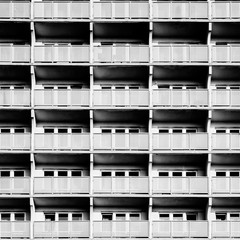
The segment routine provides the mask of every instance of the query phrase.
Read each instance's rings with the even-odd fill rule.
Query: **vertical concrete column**
[[[93,231],[93,197],[90,197],[90,239],[93,239],[94,236]]]
[[[34,239],[34,225],[35,211],[35,207],[33,197],[30,197],[30,239]]]
[[[152,197],[149,197],[149,201],[148,214],[149,228],[149,239],[152,239],[152,201],[153,201]]]
[[[209,235],[208,234],[208,239],[212,239],[212,217],[211,213],[212,203],[212,197],[209,197],[208,201],[207,212],[208,225],[209,229],[208,233]]]

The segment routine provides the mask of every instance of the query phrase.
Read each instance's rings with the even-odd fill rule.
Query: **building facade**
[[[146,240],[169,239],[214,239],[224,240],[240,237],[240,1],[180,1],[110,1],[106,0],[74,1],[6,1],[0,1],[0,239],[66,239],[140,239]]]

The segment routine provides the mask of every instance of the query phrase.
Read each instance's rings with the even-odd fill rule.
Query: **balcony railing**
[[[239,238],[240,236],[240,221],[213,221],[212,224],[212,237],[217,237],[222,238],[226,237],[227,238],[235,238],[235,237]]]
[[[148,237],[148,233],[149,229],[148,225],[148,221],[94,221],[93,224],[93,236],[96,237],[103,237],[107,238],[116,237]]]
[[[240,150],[240,135],[236,133],[237,134],[233,133],[214,133],[216,134],[212,134],[212,149],[215,150]]]
[[[94,193],[144,193],[148,193],[148,177],[94,177]]]
[[[27,221],[1,221],[0,224],[0,238],[29,238],[30,236],[30,223]]]
[[[89,6],[89,2],[85,2],[83,1],[79,2],[71,1],[67,2],[63,1],[64,2],[50,1],[45,1],[43,2],[35,2],[34,5],[34,18],[43,19],[88,19],[90,15]]]
[[[89,221],[50,221],[48,222],[34,222],[34,237],[37,238],[74,238],[89,237]]]
[[[6,2],[0,2],[0,18],[5,19],[26,19],[30,18],[30,3],[26,1],[10,1]]]
[[[0,150],[30,150],[30,133],[12,133],[14,134],[8,133],[1,133],[0,136]]]
[[[94,49],[94,61],[96,62],[117,63],[121,62],[136,63],[147,63],[149,60],[149,47],[147,46],[143,46],[139,45],[137,46],[95,46]]]
[[[30,91],[29,89],[21,90],[17,90],[14,89],[10,90],[0,90],[0,106],[30,106]]]
[[[175,1],[169,2],[160,1],[156,2],[153,2],[153,18],[156,19],[208,19],[208,3],[206,2],[179,2]]]
[[[179,133],[181,134],[176,133],[170,134],[172,133],[162,133],[160,134],[153,134],[153,149],[156,150],[207,150],[208,148],[208,134],[206,133]]]
[[[72,62],[70,63],[79,62],[89,62],[89,46],[79,46],[76,45],[72,46],[35,46],[34,49],[34,56],[35,62],[43,62],[47,63],[62,62]]]
[[[29,63],[30,61],[30,46],[24,45],[0,45],[0,62],[18,62]]]
[[[153,224],[153,237],[167,238],[178,237],[182,238],[183,237],[208,237],[208,221],[154,221]]]
[[[121,133],[112,134],[104,133],[95,133],[94,136],[94,149],[97,150],[148,150],[148,133],[129,133],[131,134],[125,133],[121,134]]]
[[[76,134],[57,134],[52,133],[48,134],[44,133],[36,133],[35,136],[35,150],[76,150],[74,151],[80,150],[78,151],[85,150],[89,150],[90,138],[88,133]]]
[[[208,106],[208,91],[203,89],[193,90],[163,90],[157,89],[159,90],[153,90],[153,105],[156,106],[172,106],[177,107],[177,106],[181,107],[185,106],[189,107],[193,106],[197,107],[204,106]]]
[[[116,2],[118,1],[111,2],[113,1],[109,2],[105,1],[107,2],[94,2],[94,18],[97,19],[148,19],[149,17],[149,6],[148,2]]]
[[[208,192],[208,178],[206,177],[154,177],[153,180],[153,193],[159,193],[178,194],[207,194]]]
[[[73,89],[71,90],[35,90],[35,106],[53,106],[51,107],[60,106],[89,106],[89,90],[77,90]]]
[[[223,90],[217,89],[219,90],[212,90],[212,105],[215,106],[221,106],[236,107],[240,107],[240,101],[239,90]]]
[[[148,106],[149,104],[149,94],[148,90],[139,89],[137,90],[94,90],[94,106],[107,106],[105,107],[118,106],[118,107],[125,106],[131,107]]]
[[[213,177],[212,180],[212,193],[219,194],[225,194],[223,193],[232,194],[240,194],[240,181],[239,177]]]
[[[191,63],[199,62],[203,63],[207,63],[209,60],[208,56],[209,56],[208,50],[208,46],[206,45],[168,45],[164,44],[166,45],[161,45],[153,46],[153,62],[170,62],[174,63],[178,62]]]
[[[27,177],[17,177],[13,178],[7,177],[1,177],[0,180],[0,194],[29,194],[30,188],[30,179]]]
[[[34,193],[37,194],[80,194],[89,193],[89,177],[41,177],[38,177],[34,178]]]
[[[212,46],[212,62],[215,63],[239,63],[240,61],[240,45],[226,45],[222,46],[218,45],[216,46]]]
[[[240,18],[240,10],[239,12],[240,6],[240,1],[215,1],[217,2],[212,2],[212,18],[215,19],[236,19]]]

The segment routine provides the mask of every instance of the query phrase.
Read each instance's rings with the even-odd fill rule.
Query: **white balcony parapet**
[[[206,2],[185,2],[173,1],[169,2],[163,1],[156,1],[158,2],[153,2],[153,18],[156,19],[208,19],[208,3]]]
[[[34,18],[41,19],[88,19],[90,16],[90,4],[89,2],[79,1],[44,1],[42,2],[34,2]]]
[[[0,237],[3,238],[24,238],[29,238],[30,236],[30,223],[27,221],[1,221],[0,224]]]
[[[122,133],[124,134],[118,133],[114,134],[102,133],[95,133],[94,136],[94,149],[97,150],[148,150],[148,133]]]
[[[122,193],[144,193],[148,193],[148,177],[94,177],[94,184],[93,182],[94,193],[109,193],[113,194]]]
[[[134,89],[124,90],[107,90],[100,89],[102,90],[94,90],[94,106],[104,106],[108,107],[115,106],[121,107],[122,106],[133,107],[148,106],[149,104],[149,91],[144,89],[132,90]]]
[[[212,177],[212,193],[215,194],[240,194],[240,181],[239,177]]]
[[[0,19],[29,19],[30,17],[30,2],[26,1],[1,1],[0,4]]]
[[[148,221],[94,221],[93,224],[93,236],[96,237],[103,237],[107,238],[118,237],[148,237],[149,228],[148,224],[149,225]]]
[[[60,238],[58,237],[72,238],[89,237],[89,221],[58,221],[40,222],[36,221],[35,223],[34,221],[34,237],[37,238]]]
[[[198,107],[204,107],[208,106],[208,91],[203,89],[199,89],[195,90],[194,89],[188,90],[165,90],[155,89],[157,90],[153,90],[153,105],[155,106],[184,107],[182,106],[193,107],[191,106]]]
[[[94,49],[94,62],[113,63],[127,62],[130,63],[145,63],[149,62],[149,46],[143,45],[132,45],[130,46],[95,46]]]
[[[36,133],[35,136],[35,150],[65,150],[70,151],[75,150],[73,151],[89,150],[90,140],[89,134],[88,133],[84,133],[76,134],[78,133],[70,134],[65,134],[61,133],[57,134],[51,133]]]
[[[173,194],[207,194],[208,192],[208,178],[206,177],[154,177],[153,180],[153,193],[158,194],[164,193]]]
[[[235,44],[233,45],[222,45],[224,46],[218,45],[212,46],[212,62],[215,63],[239,63],[240,61],[240,45]]]
[[[132,2],[128,1],[124,2],[116,1],[103,1],[99,2],[94,2],[94,18],[97,19],[148,19],[149,17],[149,6],[148,2],[140,1],[142,2]]]
[[[30,133],[1,133],[0,136],[0,150],[30,150]]]
[[[219,89],[215,90],[212,90],[212,105],[218,107],[222,106],[227,107],[240,107],[240,99],[239,90],[232,90],[228,89],[224,90]]]
[[[80,194],[89,193],[89,177],[41,177],[38,177],[34,178],[34,193],[37,194]]]
[[[207,63],[209,60],[208,46],[206,45],[196,45],[198,44],[192,45],[180,45],[182,44],[177,45],[161,44],[162,45],[153,46],[153,62],[160,62],[181,63],[197,63],[195,62],[203,63]]]
[[[35,46],[34,49],[34,61],[38,63],[42,62],[47,63],[61,62],[65,62],[69,63],[69,62],[73,63],[82,62],[89,62],[89,46],[85,45],[85,46],[81,45],[77,46],[78,45],[59,46],[55,45],[53,46]]]
[[[180,237],[178,238],[185,237],[208,237],[208,221],[154,221],[153,224],[153,237],[165,238]]]
[[[215,1],[211,3],[212,5],[212,19],[239,19],[240,17],[240,1]]]
[[[240,135],[236,133],[215,133],[213,134],[212,135],[212,149],[215,150],[240,150]]]
[[[82,90],[84,89],[78,90],[77,89],[61,90],[51,89],[47,90],[43,90],[37,89],[39,90],[35,90],[35,106],[50,106],[54,107],[67,106],[73,106],[71,107],[78,106],[89,106],[89,102],[90,98],[89,90]]]
[[[30,188],[30,179],[27,177],[1,177],[0,180],[0,194],[29,194]]]
[[[159,133],[153,134],[153,149],[156,150],[207,150],[208,148],[208,134],[206,133],[201,132],[197,133],[172,133],[174,134],[168,133]]]
[[[8,90],[2,90],[1,88],[0,93],[0,106],[16,107],[29,106],[30,106],[30,90],[28,89],[24,89],[18,90],[14,89]]]
[[[212,224],[212,237],[217,238],[239,238],[240,236],[240,221],[213,221]]]
[[[0,62],[16,62],[29,63],[30,61],[30,46],[26,45],[0,45]]]

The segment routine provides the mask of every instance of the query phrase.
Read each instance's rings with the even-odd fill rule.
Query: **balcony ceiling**
[[[0,204],[1,208],[9,208],[13,210],[13,212],[15,208],[16,210],[16,206],[20,211],[20,209],[28,211],[30,211],[30,199],[28,198],[16,198],[12,197],[10,198],[0,198]]]
[[[222,83],[222,81],[239,81],[240,79],[240,67],[238,66],[213,66],[212,69],[212,80],[213,82],[218,81]]]
[[[24,125],[24,126],[32,124],[31,123],[31,114],[30,110],[0,110],[0,123],[3,124],[11,124]]]
[[[212,165],[227,165],[227,166],[231,165],[238,166],[239,168],[240,163],[239,161],[240,155],[238,154],[230,153],[232,154],[212,154]]]
[[[30,154],[0,154],[0,165],[3,166],[11,166],[12,168],[12,165],[17,166],[19,166],[30,169]]]
[[[89,111],[85,110],[61,110],[57,109],[59,110],[35,110],[35,112],[36,120],[37,124],[50,124],[54,123],[59,124],[57,123],[68,124],[79,124],[79,125],[83,124],[89,126],[90,122],[89,117]]]
[[[227,208],[234,208],[238,207],[239,209],[240,205],[240,198],[238,197],[234,197],[233,195],[230,197],[217,197],[219,198],[213,197],[212,200],[212,207],[222,207],[226,209]]]
[[[240,125],[240,112],[235,110],[236,111],[226,110],[213,110],[212,113],[212,123],[236,123]]]

